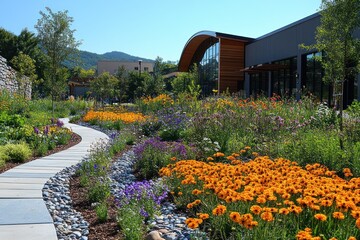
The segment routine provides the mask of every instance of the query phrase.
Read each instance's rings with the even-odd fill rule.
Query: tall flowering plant
[[[116,200],[118,207],[118,211],[117,220],[119,225],[123,231],[127,239],[141,239],[145,231],[145,220],[154,217],[154,215],[159,209],[160,203],[167,197],[168,191],[168,187],[164,183],[157,181],[158,182],[150,181],[143,181],[141,182],[135,182],[128,185],[125,189],[120,191],[118,195]]]

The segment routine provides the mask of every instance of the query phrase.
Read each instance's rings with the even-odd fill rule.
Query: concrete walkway
[[[87,155],[91,145],[100,139],[109,139],[104,133],[88,128],[69,123],[67,119],[62,119],[65,124],[64,126],[72,129],[72,131],[78,134],[82,137],[82,141],[78,144],[64,151],[26,163],[0,174],[0,240],[54,240],[58,239],[56,233],[53,221],[43,200],[42,195],[42,189],[47,180],[63,169],[79,162]]]

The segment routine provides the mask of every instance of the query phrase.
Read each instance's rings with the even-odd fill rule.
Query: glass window
[[[202,48],[200,47],[197,54],[202,55],[199,53],[203,52],[201,59],[198,64],[199,76],[200,85],[202,90],[202,95],[208,95],[212,94],[213,89],[217,90],[218,88],[219,54],[219,43],[217,39],[213,38],[205,42],[203,48],[207,48],[205,50],[201,50]]]
[[[271,85],[272,89],[272,93],[279,95],[283,97],[291,97],[291,96],[295,97],[296,93],[296,83],[297,63],[297,59],[298,58],[294,57],[292,58],[286,59],[273,62],[272,63],[280,66],[279,70],[276,70],[272,71],[272,80]]]

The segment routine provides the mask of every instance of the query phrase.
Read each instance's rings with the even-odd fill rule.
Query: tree
[[[360,50],[360,40],[353,37],[354,32],[360,25],[360,0],[322,0],[321,7],[321,23],[316,32],[316,44],[306,47],[309,49],[315,49],[319,52],[323,52],[324,56],[320,60],[325,73],[323,79],[324,82],[332,84],[334,89],[335,104],[339,112],[339,129],[341,134],[343,130],[343,101],[344,83],[351,77],[359,72]],[[342,140],[339,141],[342,148],[343,148]]]
[[[54,100],[66,91],[66,83],[68,74],[62,64],[65,60],[69,60],[71,57],[75,56],[78,51],[77,48],[81,43],[75,40],[74,35],[75,30],[71,30],[70,28],[73,18],[68,16],[67,11],[54,13],[47,7],[47,13],[40,11],[41,17],[35,26],[37,30],[41,48],[43,49],[47,57],[48,68],[46,70],[46,74],[45,85],[52,98],[53,106],[54,111]]]
[[[117,78],[109,73],[110,72],[103,72],[101,75],[90,81],[90,88],[91,92],[95,95],[96,99],[102,103],[100,104],[102,104],[104,100],[111,101],[117,94],[117,90],[116,86],[118,86],[118,82],[119,82]]]
[[[29,56],[21,52],[20,51],[19,55],[12,58],[11,62],[14,67],[17,71],[17,75],[16,77],[18,84],[18,92],[26,98],[26,94],[28,89],[31,88],[32,83],[36,83],[37,79],[35,61]],[[30,97],[32,96],[27,96]]]
[[[194,64],[194,65],[190,71],[191,72],[187,72],[181,73],[173,80],[172,84],[173,92],[178,95],[178,94],[183,93],[187,93],[197,98],[200,94],[201,90],[199,84],[198,85],[199,81],[198,69],[196,64]]]
[[[16,35],[2,28],[0,28],[0,55],[9,61],[15,56],[17,55],[16,44]]]
[[[115,74],[115,76],[118,80],[118,85],[117,87],[118,91],[118,95],[117,95],[120,102],[127,101],[128,99],[128,87],[129,87],[127,83],[128,83],[128,74],[124,66],[119,66]]]

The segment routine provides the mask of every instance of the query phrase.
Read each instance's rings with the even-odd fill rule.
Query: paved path
[[[58,172],[67,167],[75,164],[82,160],[88,154],[91,144],[100,139],[108,139],[104,133],[88,128],[69,123],[67,119],[62,119],[67,127],[82,137],[82,141],[78,144],[64,151],[26,163],[0,174],[0,240],[58,240],[53,221],[43,200],[42,195],[42,189],[47,180]]]

